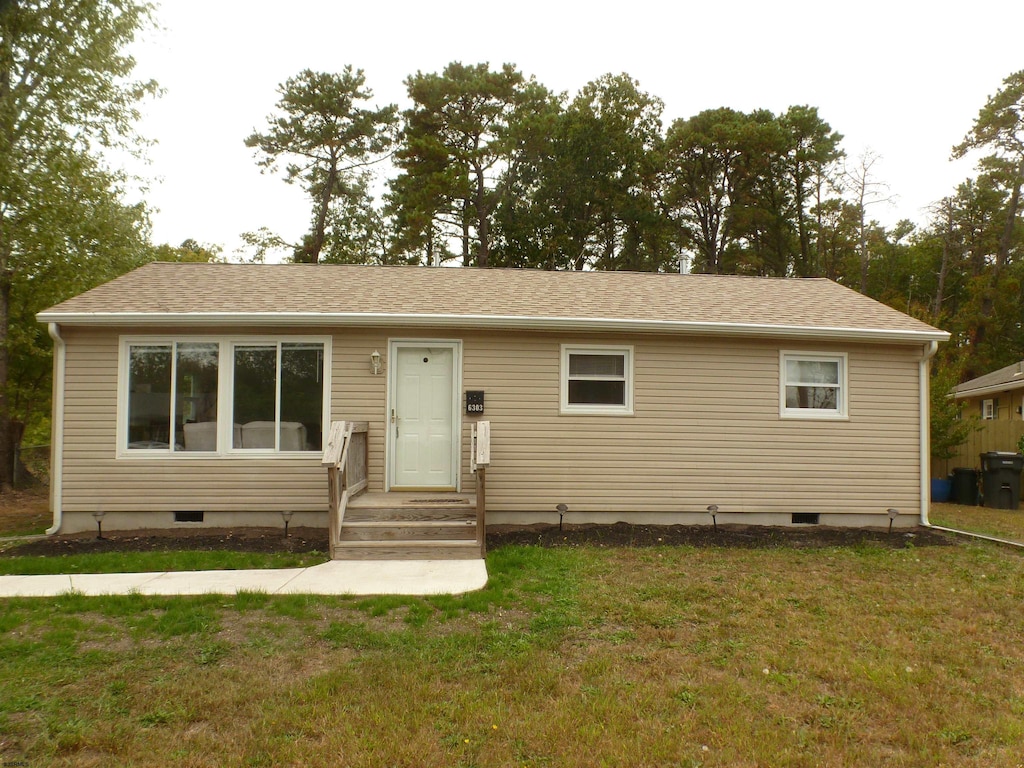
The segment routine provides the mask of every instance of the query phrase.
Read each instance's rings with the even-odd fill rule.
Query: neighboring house
[[[368,422],[368,488],[374,492],[475,490],[469,455],[470,424],[490,421],[491,455],[487,479],[487,520],[492,523],[557,522],[556,504],[568,505],[565,522],[712,523],[706,508],[717,504],[719,523],[887,525],[887,509],[899,508],[898,526],[926,520],[928,468],[928,360],[947,334],[828,280],[695,275],[316,265],[247,265],[154,263],[40,313],[55,341],[53,486],[54,531],[95,530],[92,512],[104,511],[104,530],[142,527],[280,525],[282,509],[295,513],[291,524],[327,525],[327,480],[320,456],[332,420]]]
[[[954,390],[954,397],[961,406],[963,415],[974,415],[983,420],[1021,421],[1024,408],[1024,360],[958,385]]]

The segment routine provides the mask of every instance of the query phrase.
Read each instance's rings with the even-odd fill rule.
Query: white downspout
[[[928,518],[930,498],[930,399],[929,395],[930,385],[930,361],[936,353],[938,348],[938,341],[931,341],[925,347],[919,363],[920,453],[920,524],[927,527],[931,525]]]
[[[46,530],[46,534],[55,534],[60,531],[62,524],[62,478],[64,431],[64,408],[66,353],[66,346],[57,323],[51,322],[48,326],[48,331],[54,343],[53,393],[52,402],[51,447],[50,475],[51,489],[51,504],[53,516],[53,525]]]

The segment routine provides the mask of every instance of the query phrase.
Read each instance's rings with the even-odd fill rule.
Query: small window
[[[784,417],[807,418],[847,418],[846,354],[830,355],[810,353],[782,352],[780,362],[780,415]]]
[[[631,414],[633,410],[632,397],[632,347],[578,347],[562,346],[561,412],[584,414]]]
[[[994,420],[996,417],[996,411],[995,400],[991,399],[986,399],[982,401],[982,420]]]

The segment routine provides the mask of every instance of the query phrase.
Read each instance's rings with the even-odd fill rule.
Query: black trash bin
[[[979,476],[978,471],[972,468],[958,467],[953,469],[950,477],[951,481],[951,499],[954,503],[962,505],[977,506],[979,502],[978,480]]]
[[[981,454],[983,497],[983,505],[990,508],[1009,509],[1018,510],[1020,503],[1020,480],[1021,472],[1024,467],[1024,456],[1015,453],[1003,452],[988,452]]]

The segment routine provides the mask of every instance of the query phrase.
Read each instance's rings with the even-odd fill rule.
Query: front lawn
[[[995,509],[979,506],[967,506],[948,503],[946,504],[931,504],[929,520],[932,524],[1001,538],[1024,544],[1024,510]]]
[[[823,766],[1018,766],[1024,737],[1024,557],[1010,548],[970,541],[952,546],[811,548],[561,547],[505,546],[489,553],[489,588],[463,597],[369,599],[251,594],[174,598],[142,596],[6,600],[0,608],[0,761],[38,766]]]

